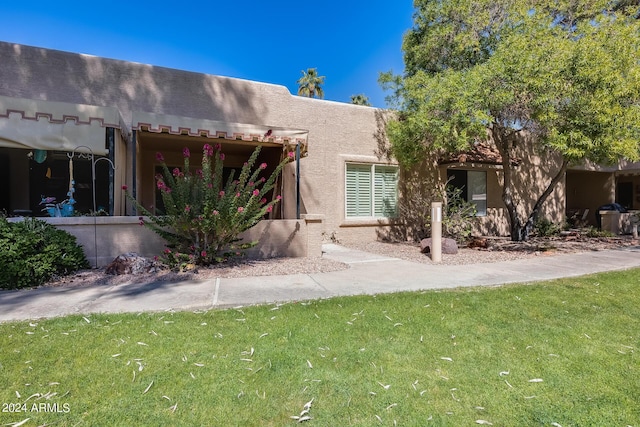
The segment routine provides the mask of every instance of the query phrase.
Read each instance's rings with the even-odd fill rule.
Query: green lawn
[[[460,426],[483,425],[508,426],[640,426],[640,269],[522,286],[342,298],[304,303],[191,313],[146,313],[135,315],[92,315],[0,325],[0,425],[28,420],[23,426],[292,426],[310,400],[307,425],[326,426]]]

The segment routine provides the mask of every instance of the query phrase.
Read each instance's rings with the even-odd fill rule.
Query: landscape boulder
[[[454,239],[446,238],[441,239],[442,244],[442,248],[441,253],[444,254],[458,254],[458,247],[456,242]],[[432,238],[426,238],[421,240],[420,244],[421,248],[421,252],[426,254],[431,252]]]

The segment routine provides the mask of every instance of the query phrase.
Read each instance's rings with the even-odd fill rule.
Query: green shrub
[[[600,238],[615,237],[615,234],[610,231],[606,230],[601,230],[595,227],[588,227],[584,233],[585,236],[591,238]]]
[[[477,210],[475,204],[465,200],[462,194],[462,190],[447,183],[439,196],[435,196],[436,200],[444,200],[443,206],[442,225],[442,236],[454,239],[459,244],[463,244],[470,239],[476,219]],[[430,233],[431,225],[431,216],[429,213],[425,218],[424,228]]]
[[[444,209],[442,221],[442,226],[443,236],[455,239],[460,244],[465,243],[471,237],[477,212],[476,206],[473,202],[467,201],[463,198],[461,189],[447,184],[445,189],[446,195],[446,203],[443,208]]]
[[[267,196],[274,187],[276,179],[284,165],[293,160],[292,155],[286,156],[277,166],[269,178],[261,176],[268,165],[264,162],[254,169],[260,150],[259,145],[242,167],[236,179],[234,170],[226,183],[222,183],[224,155],[219,144],[212,146],[206,143],[203,147],[202,168],[192,173],[189,165],[190,153],[186,147],[183,151],[184,164],[182,168],[168,169],[161,152],[155,156],[163,168],[163,173],[156,176],[157,187],[161,192],[166,212],[162,215],[155,215],[144,208],[127,193],[128,197],[136,204],[138,210],[150,218],[143,223],[167,241],[167,247],[159,258],[172,269],[181,269],[188,265],[207,265],[222,262],[233,256],[242,256],[244,249],[254,246],[256,242],[240,243],[239,234],[255,225],[281,200],[280,196],[267,200]]]
[[[539,218],[536,222],[534,228],[534,232],[537,236],[542,237],[549,237],[554,236],[559,234],[562,229],[562,227],[558,225],[553,223],[553,222],[546,218]]]
[[[28,218],[20,222],[10,223],[4,217],[0,217],[0,289],[16,289],[41,285],[56,276],[66,275],[83,268],[88,268],[89,264],[82,249],[76,242],[76,238],[67,232],[59,229],[43,221],[33,218]]]

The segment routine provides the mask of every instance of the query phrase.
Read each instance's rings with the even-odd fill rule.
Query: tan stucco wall
[[[328,236],[334,234],[340,239],[371,239],[392,234],[392,227],[377,221],[353,222],[344,219],[344,163],[351,160],[386,163],[379,138],[384,114],[373,108],[293,96],[282,86],[178,70],[0,42],[0,57],[4,58],[0,72],[0,95],[112,107],[119,109],[125,123],[131,123],[134,112],[149,112],[199,119],[308,130],[308,157],[301,159],[301,214],[324,214],[321,232]],[[526,144],[514,153],[523,160],[514,186],[521,189],[519,195],[521,214],[529,210],[559,164],[558,157],[542,152],[534,153]],[[478,234],[507,234],[508,230],[505,211],[501,201],[501,171],[488,171],[488,210],[491,215],[480,220]],[[138,146],[134,147],[138,169],[136,183],[145,205],[149,205],[152,189],[153,150]],[[287,219],[295,216],[295,169],[293,163],[283,170],[283,211]],[[547,202],[543,215],[555,222],[562,222],[565,213],[563,180]],[[131,148],[126,146],[128,163],[132,161]],[[132,177],[126,175],[127,186],[132,184]],[[182,147],[178,147],[175,154],[179,154]]]
[[[561,158],[558,154],[546,151],[535,146],[532,141],[524,139],[519,141],[513,152],[513,157],[519,159],[518,165],[514,167],[513,182],[514,198],[521,221],[526,221],[535,204],[561,166]],[[451,163],[440,166],[441,178],[444,182],[447,178],[447,169],[479,170],[487,172],[487,216],[478,217],[473,231],[474,235],[485,235],[508,236],[510,232],[508,212],[502,198],[504,179],[503,165],[475,163]],[[565,219],[565,179],[563,178],[557,185],[542,207],[540,218],[546,218],[556,224],[561,224]]]
[[[486,171],[487,180],[487,215],[477,217],[473,230],[473,235],[487,235],[508,236],[510,232],[508,214],[502,199],[502,191],[504,176],[501,165],[468,162],[464,163],[450,163],[437,165],[433,158],[420,164],[412,171],[404,171],[403,177],[404,181],[401,186],[403,203],[408,204],[407,212],[404,217],[410,216],[409,223],[417,223],[429,213],[429,201],[436,187],[444,185],[447,180],[447,170],[452,169]],[[514,180],[515,197],[522,222],[526,220],[535,203],[559,168],[561,160],[559,156],[546,152],[536,151],[530,142],[524,141],[514,155],[522,160],[515,169]],[[565,182],[563,178],[543,206],[541,216],[559,224],[565,220]],[[416,234],[410,228],[406,232],[408,239],[416,239]],[[402,236],[401,227],[391,227],[397,236]]]
[[[147,257],[152,257],[161,254],[165,246],[165,241],[147,227],[140,225],[137,217],[123,216],[109,217],[41,218],[45,221],[74,235],[84,251],[86,257],[93,267],[107,265],[118,255],[131,252]],[[245,242],[258,241],[257,245],[246,252],[247,257],[256,259],[287,256],[292,257],[320,257],[321,251],[320,229],[323,220],[322,216],[310,216],[309,218],[298,220],[286,220],[262,221],[239,236]],[[21,218],[11,218],[12,222]]]
[[[3,65],[0,69],[0,95],[117,107],[126,123],[130,123],[134,110],[212,120],[308,130],[309,156],[301,160],[301,213],[324,214],[323,231],[329,233],[339,230],[342,235],[354,234],[363,235],[362,228],[346,226],[342,217],[344,210],[343,177],[344,159],[339,155],[364,156],[374,161],[376,157],[377,140],[374,135],[378,129],[377,110],[373,108],[293,96],[282,86],[201,74],[178,70],[0,42],[0,55],[3,59]],[[291,200],[295,187],[295,176],[291,164],[283,173],[286,200],[284,204],[286,216],[290,218],[295,211],[295,201]],[[148,155],[138,148],[137,161],[140,173],[148,175]],[[363,233],[370,238],[376,237],[375,226]],[[137,175],[137,186],[148,191],[141,177]],[[58,73],[51,70],[65,70]]]
[[[544,191],[561,167],[562,158],[558,154],[539,147],[530,140],[525,139],[518,142],[514,151],[514,158],[521,159],[515,170],[513,182],[514,194],[514,199],[517,200],[518,212],[522,221],[526,221],[538,198]],[[502,188],[504,177],[502,170],[496,170],[495,181],[490,181],[491,187],[490,191],[495,222],[492,224],[484,223],[486,234],[509,235],[508,214],[502,200]],[[563,176],[543,205],[539,217],[547,219],[558,225],[564,223],[566,210],[565,203],[565,195],[566,187],[565,178]],[[492,233],[493,227],[497,233]]]

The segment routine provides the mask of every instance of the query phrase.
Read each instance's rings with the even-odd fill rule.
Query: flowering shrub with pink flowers
[[[267,194],[273,189],[275,181],[283,166],[291,160],[290,156],[285,158],[275,169],[269,177],[261,176],[267,167],[265,162],[254,168],[261,147],[256,148],[237,176],[234,169],[225,184],[223,180],[223,167],[224,155],[219,144],[214,145],[204,144],[203,151],[202,168],[191,174],[189,165],[190,153],[187,147],[183,151],[184,165],[182,169],[176,168],[170,171],[159,152],[155,158],[162,163],[163,173],[156,176],[157,187],[161,192],[166,212],[161,215],[155,215],[134,201],[140,212],[149,217],[144,223],[167,241],[167,246],[160,258],[172,269],[180,269],[190,264],[197,265],[208,265],[224,261],[231,257],[242,255],[244,249],[254,246],[257,242],[240,243],[239,234],[255,225],[281,200],[280,196],[267,201]]]

